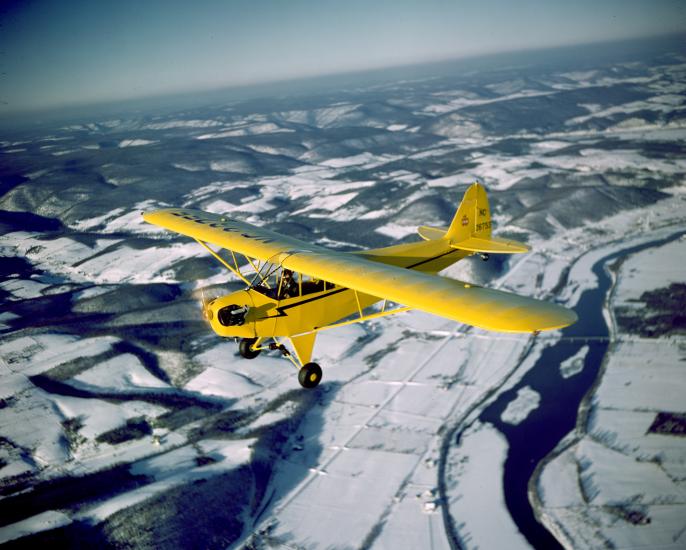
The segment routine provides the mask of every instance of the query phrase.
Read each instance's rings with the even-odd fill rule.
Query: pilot
[[[281,293],[279,299],[283,299],[292,298],[298,296],[298,285],[295,281],[293,277],[293,271],[284,268],[282,275],[281,288]]]

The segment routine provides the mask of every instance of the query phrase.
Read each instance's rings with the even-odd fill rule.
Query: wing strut
[[[249,287],[251,283],[240,271],[237,267],[235,268],[230,265],[217,253],[212,249],[204,242],[198,239],[194,239],[209,252],[221,263],[228,269],[247,284]]]

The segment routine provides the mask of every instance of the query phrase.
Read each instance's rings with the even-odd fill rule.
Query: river
[[[560,341],[544,349],[539,359],[516,386],[502,394],[481,413],[479,420],[493,424],[506,438],[509,445],[508,455],[504,465],[503,482],[505,500],[509,513],[521,532],[533,547],[542,549],[563,548],[546,528],[538,522],[528,499],[528,483],[536,467],[575,426],[580,403],[594,383],[608,347],[609,332],[603,313],[603,304],[613,282],[605,269],[607,263],[652,247],[660,246],[680,237],[683,231],[662,239],[630,247],[606,256],[594,264],[592,269],[598,280],[598,286],[583,292],[574,309],[579,318],[578,322],[562,331],[562,337]],[[518,390],[528,386],[541,395],[540,405],[520,424],[514,425],[503,422],[500,418],[508,403],[516,397]],[[566,379],[560,374],[560,363],[576,354],[584,344],[589,346],[582,372]],[[587,342],[580,340],[588,336],[594,339]]]

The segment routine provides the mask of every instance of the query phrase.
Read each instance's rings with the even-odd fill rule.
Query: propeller
[[[207,321],[211,321],[212,312],[209,307],[209,303],[206,299],[204,289],[201,288],[201,298],[202,314],[203,318]]]

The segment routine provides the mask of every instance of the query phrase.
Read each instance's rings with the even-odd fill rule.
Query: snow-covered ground
[[[226,275],[203,267],[203,248],[143,222],[139,212],[173,204],[219,212],[331,247],[383,246],[414,235],[418,224],[444,225],[450,221],[465,186],[477,177],[490,188],[496,232],[527,240],[533,252],[498,263],[466,260],[443,274],[571,305],[598,282],[590,269],[601,257],[628,246],[663,238],[686,226],[682,119],[671,116],[682,106],[684,69],[674,57],[668,70],[642,66],[643,77],[615,75],[615,67],[520,78],[521,67],[506,77],[472,75],[460,83],[409,81],[373,91],[378,101],[347,91],[310,109],[282,98],[240,113],[229,106],[134,120],[114,119],[64,127],[48,135],[0,142],[2,161],[17,168],[18,185],[1,197],[3,212],[31,212],[62,223],[59,229],[42,231],[10,221],[0,237],[0,255],[15,260],[0,282],[0,400],[0,504],[9,508],[24,487],[39,494],[27,511],[0,522],[0,542],[77,522],[109,532],[147,513],[171,533],[180,528],[164,511],[194,509],[193,529],[206,508],[216,529],[233,520],[243,526],[221,535],[259,547],[447,548],[451,539],[468,548],[528,546],[504,506],[502,475],[509,444],[492,425],[475,421],[486,406],[517,384],[560,333],[542,334],[531,347],[528,335],[489,335],[418,311],[320,334],[313,355],[324,366],[324,382],[316,392],[300,392],[291,365],[271,352],[249,362],[237,358],[234,343],[218,341],[203,328],[196,302],[198,289],[225,290]],[[659,411],[683,412],[682,341],[678,335],[653,341],[619,334],[578,441],[570,437],[538,479],[544,518],[565,543],[578,547],[635,542],[654,547],[683,547],[684,438],[647,432]],[[628,259],[622,267],[613,303],[631,306],[644,290],[682,281],[683,240]],[[107,476],[119,467],[141,485],[107,488],[89,500],[41,505],[42,482],[86,475]],[[525,423],[544,397],[526,386],[509,403],[500,419],[511,424]],[[564,378],[578,376],[589,346],[558,366]],[[242,503],[240,510],[210,512],[216,494]],[[616,85],[626,86],[613,104],[602,91]],[[549,100],[572,113],[558,120]],[[458,426],[469,426],[457,442],[449,439]],[[560,91],[581,94],[570,103]],[[237,476],[228,487],[220,485],[227,475]],[[591,189],[594,199],[578,199]]]
[[[451,481],[457,486],[450,492],[450,510],[455,521],[459,522],[457,529],[462,543],[469,548],[529,548],[528,544],[512,520],[505,506],[501,474],[508,450],[507,440],[489,424],[483,424],[476,422],[463,435],[463,443],[450,456]]]
[[[624,332],[612,322],[614,343],[604,364],[600,380],[588,402],[588,410],[572,438],[562,443],[550,458],[537,479],[537,488],[542,507],[540,511],[546,524],[572,548],[597,547],[600,541],[617,548],[684,548],[686,532],[686,440],[681,433],[655,433],[650,430],[659,413],[685,414],[686,377],[681,366],[686,359],[684,334],[650,338],[637,338]],[[621,266],[610,304],[611,310],[639,298],[644,291],[666,287],[673,282],[683,282],[683,259],[686,255],[686,242],[682,239],[662,246],[648,249],[630,256]]]

